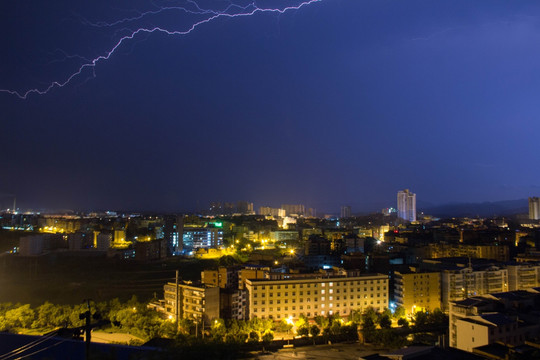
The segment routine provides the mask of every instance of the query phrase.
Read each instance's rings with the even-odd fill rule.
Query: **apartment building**
[[[221,266],[216,269],[206,269],[201,272],[201,282],[206,285],[215,286],[219,287],[223,289],[228,288],[238,288],[238,274],[237,269]]]
[[[538,315],[540,295],[537,290],[527,291],[513,291],[473,297],[465,300],[451,301],[449,305],[449,324],[450,346],[473,353],[475,348],[498,342],[507,345],[514,346],[523,344],[527,340],[536,337],[540,329],[540,319]]]
[[[340,276],[315,276],[311,277],[278,279],[274,280],[266,279],[245,279],[245,287],[248,293],[247,310],[249,317],[270,318],[276,320],[292,317],[297,320],[302,313],[309,318],[334,314],[345,316],[349,315],[353,310],[362,310],[370,306],[377,310],[381,311],[388,306],[388,276],[380,274],[372,274],[352,277]]]
[[[178,291],[175,283],[170,282],[164,286],[165,313],[173,319],[178,315],[179,319],[184,318],[207,321],[210,320],[220,318],[220,288],[216,286],[212,286],[201,284],[194,284],[190,282],[183,282],[178,285]]]
[[[431,311],[437,308],[441,308],[441,276],[440,272],[417,272],[411,269],[409,272],[394,272],[394,298],[397,306],[403,306],[407,314],[411,315],[419,311]]]
[[[522,263],[520,264],[507,265],[509,284],[509,291],[518,290],[524,290],[540,286],[540,264],[537,263],[535,264]]]
[[[481,259],[488,259],[505,262],[510,259],[508,246],[502,245],[480,245],[458,244],[447,244],[442,243],[438,244],[429,244],[426,248],[426,258],[435,258],[458,257],[465,257]]]
[[[441,272],[441,304],[443,309],[448,309],[449,302],[468,298],[474,296],[499,292],[504,292],[509,290],[508,283],[508,270],[493,266],[480,270],[474,270],[472,267],[460,268],[453,270],[445,270]]]

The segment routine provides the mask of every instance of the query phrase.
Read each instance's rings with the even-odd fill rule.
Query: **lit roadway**
[[[370,347],[357,343],[339,343],[341,344],[306,346],[288,349],[282,349],[274,353],[264,354],[253,354],[254,359],[269,360],[306,359],[329,359],[352,360],[357,360],[360,358],[380,352],[386,353],[389,349],[375,348]]]

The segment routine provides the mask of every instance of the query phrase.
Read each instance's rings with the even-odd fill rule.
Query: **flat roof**
[[[369,279],[388,279],[388,276],[383,274],[368,274],[357,276],[350,277],[344,276],[336,276],[314,275],[311,277],[295,277],[296,274],[291,274],[291,277],[287,278],[279,279],[245,279],[252,283],[258,282],[262,283],[277,282],[285,282],[296,281],[300,282],[309,280],[314,281],[321,281],[328,280],[326,281],[336,280],[353,281]]]

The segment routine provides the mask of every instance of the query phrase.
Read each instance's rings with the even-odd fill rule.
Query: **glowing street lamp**
[[[286,318],[286,323],[290,325],[294,325],[293,318],[292,316],[288,316],[290,317]]]

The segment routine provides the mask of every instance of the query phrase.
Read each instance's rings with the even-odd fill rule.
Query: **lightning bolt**
[[[87,59],[81,56],[69,56],[79,58],[83,61],[76,71],[72,73],[63,80],[53,81],[42,88],[33,88],[23,92],[7,89],[0,89],[0,93],[5,93],[16,96],[24,100],[31,94],[42,95],[46,94],[56,88],[61,88],[69,84],[86,70],[91,70],[94,78],[97,64],[108,60],[119,48],[123,44],[132,40],[136,37],[143,34],[162,33],[166,35],[181,36],[187,35],[194,31],[199,27],[205,24],[210,23],[221,18],[228,18],[247,17],[252,16],[258,13],[272,13],[283,14],[291,11],[298,10],[311,4],[320,2],[324,0],[305,0],[295,5],[278,8],[264,8],[257,6],[255,2],[250,3],[245,6],[236,5],[231,3],[223,10],[219,11],[201,8],[194,0],[187,0],[187,4],[191,5],[191,7],[173,6],[158,7],[158,9],[140,12],[135,16],[122,19],[110,23],[102,22],[93,23],[85,20],[84,24],[97,27],[111,27],[140,20],[148,16],[157,15],[165,11],[181,11],[188,14],[205,15],[203,19],[192,22],[186,30],[170,30],[158,26],[146,27],[140,27],[134,30],[126,29],[128,34],[120,37],[112,47],[104,53],[92,59]]]

